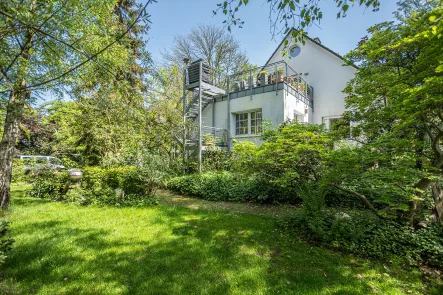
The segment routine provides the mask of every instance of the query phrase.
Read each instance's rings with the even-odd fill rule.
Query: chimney
[[[321,40],[317,37],[316,37],[312,39],[314,40],[314,41],[320,44],[321,44]]]

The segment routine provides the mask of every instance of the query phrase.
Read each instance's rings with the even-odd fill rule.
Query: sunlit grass
[[[369,294],[373,293],[384,294],[420,294],[424,291],[419,272],[414,270],[405,270],[394,265],[383,265],[313,247],[290,239],[279,232],[272,217],[250,215],[218,211],[194,210],[164,205],[145,208],[80,207],[70,204],[27,198],[16,187],[9,216],[13,237],[17,240],[14,251],[4,268],[0,289],[2,293],[15,294]]]

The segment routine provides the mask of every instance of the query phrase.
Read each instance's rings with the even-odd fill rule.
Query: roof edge
[[[317,42],[307,35],[303,35],[303,38],[306,38],[315,44],[319,46],[330,53],[337,57],[343,61],[347,61],[341,55],[335,52],[329,48],[320,43]],[[286,35],[279,44],[275,50],[265,64],[265,65],[269,63],[273,56],[277,53],[278,49],[282,46],[285,40],[287,39],[294,29],[292,28]],[[352,63],[346,65],[352,66],[357,69],[359,69],[359,67]]]

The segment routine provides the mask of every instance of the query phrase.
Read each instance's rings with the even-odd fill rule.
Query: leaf
[[[436,18],[436,17],[437,16],[433,15],[429,17],[429,21],[432,22],[434,22]]]

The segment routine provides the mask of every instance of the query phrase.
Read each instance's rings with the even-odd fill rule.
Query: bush
[[[15,158],[14,158],[12,162],[12,182],[22,182],[26,181],[25,168],[25,166],[22,160]]]
[[[237,174],[226,172],[211,172],[198,175],[200,174],[195,174],[171,178],[167,182],[167,187],[172,190],[184,194],[189,195],[208,200],[219,201],[235,201],[239,202],[246,201],[262,201],[266,198],[258,181],[252,178],[240,178]]]
[[[153,198],[156,190],[161,183],[163,172],[157,172],[151,170],[153,163],[142,167],[125,166],[113,168],[93,167],[88,167],[83,170],[83,179],[78,183],[69,180],[68,173],[64,172],[53,172],[47,171],[36,176],[32,188],[26,192],[28,196],[39,198],[45,198],[55,200],[64,200],[82,205],[94,204],[120,206],[135,206],[156,204],[157,200]]]
[[[5,238],[5,236],[9,234],[8,226],[8,222],[4,221],[0,221],[0,241],[1,239],[0,246],[0,265],[3,264],[8,256],[8,254],[12,249],[12,245],[15,241],[14,239],[10,238]]]
[[[32,177],[33,185],[30,190],[26,191],[26,195],[31,197],[40,198],[50,199],[55,200],[64,200],[66,192],[69,189],[68,176],[67,172],[42,171],[38,176]]]
[[[368,212],[355,212],[348,214],[334,210],[328,210],[314,216],[308,216],[301,212],[290,218],[281,219],[279,223],[284,229],[295,233],[309,241],[314,242],[346,252],[353,253],[361,256],[388,259],[394,257],[404,258],[411,264],[423,263],[443,268],[443,228],[437,224],[426,228],[415,230],[391,220],[382,220]]]

